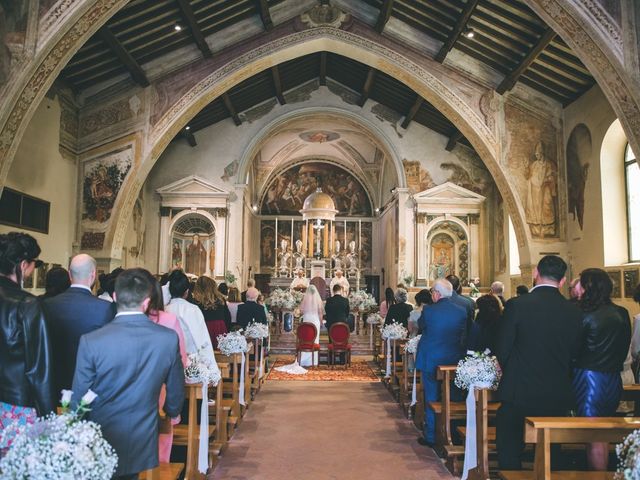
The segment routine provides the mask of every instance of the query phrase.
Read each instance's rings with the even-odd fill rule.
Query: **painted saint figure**
[[[200,238],[198,234],[194,234],[192,243],[187,247],[186,254],[186,273],[190,273],[199,276],[206,273],[206,261],[207,253],[204,245],[200,242]]]
[[[556,234],[556,229],[557,167],[555,163],[547,159],[544,154],[544,148],[542,142],[537,142],[534,153],[534,159],[529,165],[526,174],[528,180],[526,206],[525,210],[527,222],[530,226],[532,237],[548,237]]]

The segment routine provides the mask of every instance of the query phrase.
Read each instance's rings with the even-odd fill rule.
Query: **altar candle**
[[[344,243],[343,248],[347,248],[348,244],[347,233],[347,222],[345,219],[344,224]]]
[[[328,242],[329,234],[328,230],[329,226],[328,224],[325,224],[325,228],[323,230],[323,255],[325,258],[328,257]]]
[[[278,254],[278,219],[276,216],[275,223],[275,256],[274,265],[277,270]]]
[[[306,222],[302,232],[302,236],[303,252],[307,249],[307,236],[308,224],[308,220],[306,220]]]
[[[309,234],[308,239],[309,251],[308,255],[313,257],[314,250],[314,246],[313,239],[314,241],[313,229],[313,225],[311,222],[309,225]]]
[[[331,221],[331,238],[330,253],[333,254],[335,250],[335,222],[333,221]]]
[[[359,236],[358,247],[359,253],[362,249],[361,236],[361,220],[359,220],[358,224],[359,232]]]

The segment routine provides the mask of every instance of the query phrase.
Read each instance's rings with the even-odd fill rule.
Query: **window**
[[[21,193],[5,187],[0,198],[0,223],[12,226],[19,227],[43,233],[48,233],[50,208],[50,203]]]
[[[625,168],[626,195],[628,227],[629,261],[635,262],[640,261],[640,167],[636,160],[636,156],[628,143],[625,150],[624,164]]]

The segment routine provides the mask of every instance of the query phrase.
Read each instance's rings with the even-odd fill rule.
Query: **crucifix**
[[[321,235],[320,235],[322,231],[325,227],[322,223],[322,219],[316,219],[316,223],[313,225],[313,229],[317,232],[315,233],[316,239],[316,249],[315,256],[318,258],[322,257],[321,256]]]

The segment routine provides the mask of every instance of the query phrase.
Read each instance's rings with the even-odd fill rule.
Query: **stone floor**
[[[298,382],[268,381],[261,390],[210,478],[217,479],[248,479],[271,480],[294,479],[353,480],[420,479],[424,480],[453,478],[432,450],[416,444],[418,433],[411,423],[403,417],[401,411],[380,382],[365,383],[345,382]]]

